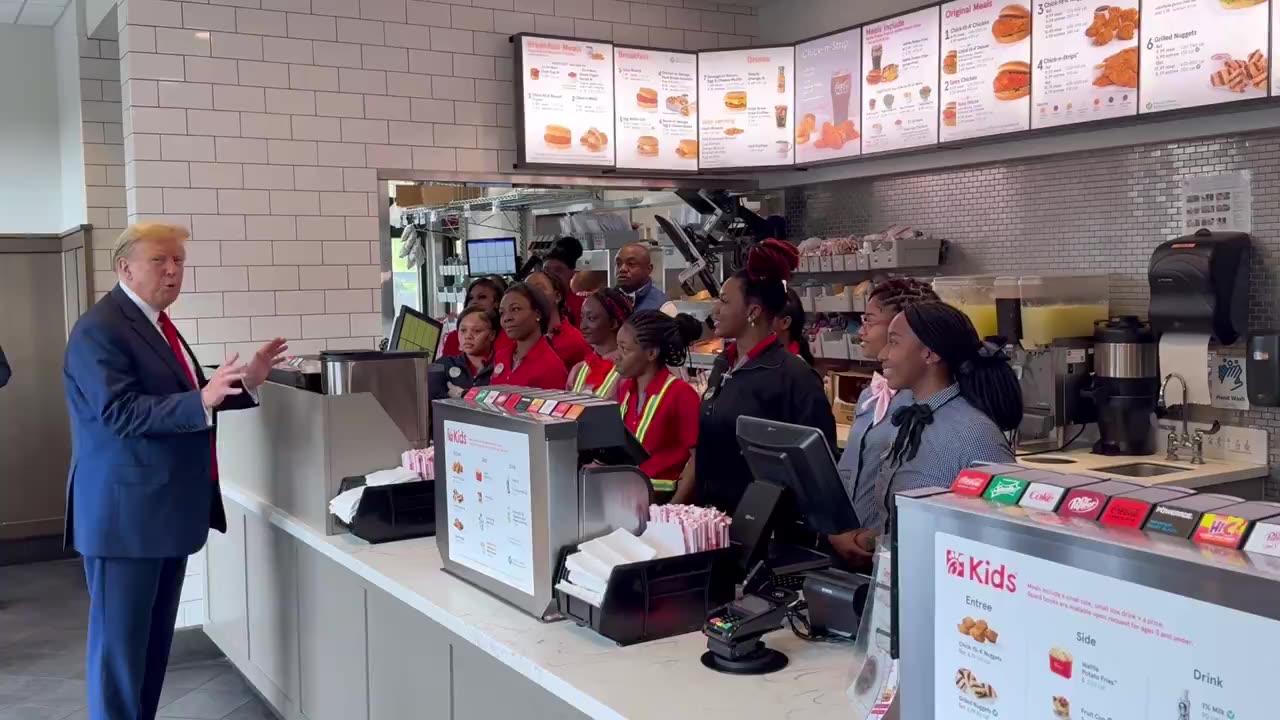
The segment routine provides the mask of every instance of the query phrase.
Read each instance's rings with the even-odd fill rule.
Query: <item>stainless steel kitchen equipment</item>
[[[1097,418],[1096,409],[1088,392],[1094,364],[1093,340],[1086,338],[1060,338],[1046,348],[1033,350],[1012,349],[1012,363],[1019,377],[1024,407],[1024,416],[1019,428],[1019,446],[1024,448],[1038,440],[1047,441],[1051,448],[1063,447],[1071,438],[1066,435],[1068,427],[1094,422]]]
[[[260,407],[219,417],[218,437],[221,483],[240,487],[328,535],[344,532],[329,513],[328,502],[338,494],[342,479],[400,465],[403,451],[427,446],[430,436],[430,418],[427,388],[427,354],[361,351],[304,357],[272,370],[268,382],[260,388]]]
[[[1094,340],[1094,400],[1097,407],[1100,438],[1094,446],[1094,452],[1103,455],[1148,455],[1154,452],[1154,417],[1160,385],[1156,342],[1150,326],[1133,316],[1119,316],[1096,326]]]

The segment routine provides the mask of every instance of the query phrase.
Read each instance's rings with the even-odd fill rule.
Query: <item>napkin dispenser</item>
[[[1200,228],[1195,234],[1181,237],[1163,243],[1152,254],[1149,265],[1150,306],[1149,319],[1157,336],[1170,332],[1211,334],[1222,345],[1232,345],[1247,328],[1249,288],[1250,235],[1238,232],[1215,232]]]

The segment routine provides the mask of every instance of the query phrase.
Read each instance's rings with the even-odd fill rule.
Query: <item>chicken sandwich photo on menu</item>
[[[572,133],[570,129],[566,127],[558,125],[547,125],[544,132],[544,141],[547,146],[554,149],[561,150],[569,149],[572,145]]]
[[[637,105],[644,110],[657,110],[658,106],[658,95],[657,91],[651,88],[643,87],[637,91]]]
[[[998,17],[992,24],[992,33],[997,42],[1004,44],[1010,44],[1020,42],[1028,38],[1031,32],[1031,11],[1026,7],[1019,4],[1013,4],[1002,8]]]
[[[654,136],[644,135],[637,138],[637,153],[642,156],[651,157],[659,155],[659,140]]]
[[[943,58],[942,69],[943,73],[949,75],[956,74],[958,70],[958,55],[956,50],[949,50]]]
[[[1026,97],[1030,94],[1031,74],[1031,67],[1029,63],[1021,61],[1011,61],[1003,64],[999,67],[993,83],[996,99],[1008,101]]]
[[[724,96],[724,103],[727,110],[736,112],[745,110],[747,106],[747,93],[744,91],[729,91]]]

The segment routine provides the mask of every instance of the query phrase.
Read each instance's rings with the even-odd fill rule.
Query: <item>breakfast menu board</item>
[[[857,28],[802,43],[796,47],[796,163],[809,163],[857,156],[861,150],[859,125],[861,121],[859,112],[861,83],[857,80],[861,63],[861,34]]]
[[[793,135],[794,46],[785,46],[699,53],[698,115],[700,126],[700,168],[711,169],[789,165],[794,161]]]
[[[1275,717],[1270,666],[1242,648],[1245,637],[1250,647],[1273,647],[1280,638],[1280,622],[943,533],[935,539],[934,718],[1019,718],[1125,720],[1162,717],[1171,720],[1220,720]]]
[[[615,127],[617,167],[697,172],[698,166],[697,87],[698,54],[625,47],[614,47],[615,86]]]
[[[1139,33],[1145,31],[1140,25],[1138,0],[1123,0],[1115,5],[1098,5],[1096,0],[1035,0],[1034,5],[1033,46],[1032,127],[1036,129],[1133,115],[1137,112]]]
[[[531,164],[610,166],[615,164],[614,145],[610,137],[614,127],[614,95],[613,50],[611,44],[592,41],[526,36],[521,36],[521,109],[523,121],[523,162]]]
[[[443,445],[447,474],[447,513],[450,559],[530,595],[534,593],[534,556],[530,478],[531,439],[524,434],[453,421],[444,421],[445,439]]]
[[[936,92],[939,74],[939,7],[933,6],[863,26],[861,112],[863,127],[862,152],[867,153],[897,150],[937,143],[939,115]]]
[[[1022,4],[1001,4],[995,0],[957,0],[942,5],[942,62],[941,93],[942,113],[940,141],[949,141],[1026,130],[1030,122],[1031,58],[1031,11]]]
[[[1143,0],[1141,10],[1142,34],[1140,112],[1155,112],[1266,97],[1269,89],[1269,3],[1265,0]]]

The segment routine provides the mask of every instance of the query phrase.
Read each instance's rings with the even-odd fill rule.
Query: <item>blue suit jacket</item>
[[[67,497],[65,542],[83,555],[97,557],[158,558],[184,557],[198,551],[206,542],[209,528],[226,531],[226,519],[218,486],[211,478],[213,429],[209,429],[199,390],[191,386],[185,371],[161,334],[118,285],[79,319],[68,340],[64,369],[65,391],[71,423],[73,450]],[[228,398],[218,410],[237,409],[254,405],[247,392]],[[196,365],[197,381],[201,387],[206,381],[200,366]]]

